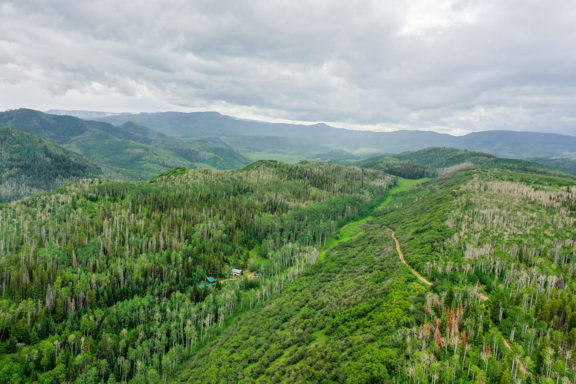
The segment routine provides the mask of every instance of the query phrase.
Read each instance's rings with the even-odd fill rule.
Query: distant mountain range
[[[450,147],[484,152],[500,156],[516,158],[541,157],[546,158],[576,158],[576,136],[542,133],[506,131],[488,131],[472,133],[462,136],[455,136],[427,131],[409,131],[381,132],[348,130],[329,126],[325,124],[306,125],[278,124],[255,121],[242,120],[212,112],[182,113],[178,112],[123,114],[96,118],[97,120],[119,125],[129,122],[140,124],[167,135],[187,138],[213,136],[223,137],[225,142],[240,152],[278,153],[309,156],[333,150],[344,150],[355,154],[378,153],[397,153],[431,147]],[[246,140],[247,137],[257,138],[253,140]]]
[[[45,112],[54,115],[60,115],[60,116],[64,115],[76,117],[83,119],[93,119],[122,114],[120,113],[106,112],[94,111],[72,110],[67,110],[52,109]]]

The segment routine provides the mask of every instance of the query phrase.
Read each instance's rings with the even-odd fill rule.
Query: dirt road
[[[413,268],[407,263],[404,257],[404,254],[401,248],[399,241],[396,236],[394,231],[392,231],[392,237],[394,240],[396,244],[396,249],[400,259],[410,270],[420,281],[429,286],[433,285],[432,284],[432,283],[421,275]]]

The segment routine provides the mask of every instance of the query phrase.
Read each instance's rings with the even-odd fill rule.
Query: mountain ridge
[[[530,132],[495,130],[469,133],[460,137],[432,131],[414,130],[403,130],[388,132],[364,131],[333,127],[323,123],[308,125],[273,123],[250,120],[242,120],[215,112],[162,112],[156,113],[124,114],[106,117],[97,120],[120,124],[131,121],[170,135],[186,137],[211,136],[244,136],[297,138],[305,144],[313,144],[323,148],[315,153],[336,149],[388,153],[395,153],[418,150],[427,147],[444,146],[486,152],[500,156],[520,158],[533,157],[559,157],[576,158],[576,136],[553,133]]]
[[[170,168],[177,166],[197,167],[236,168],[247,164],[248,160],[231,149],[224,151],[220,147],[216,150],[199,142],[188,142],[167,136],[145,127],[141,127],[130,123],[117,127],[105,122],[80,119],[72,116],[52,115],[29,109],[18,109],[0,113],[0,126],[5,126],[42,137],[80,153],[93,160],[110,167],[123,169],[127,179],[139,179],[152,177]]]
[[[6,202],[18,199],[33,194],[50,191],[63,185],[85,178],[103,177],[104,172],[98,165],[78,154],[40,137],[16,130],[0,127],[0,202]]]

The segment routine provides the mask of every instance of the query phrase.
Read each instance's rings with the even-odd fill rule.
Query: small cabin
[[[212,277],[208,277],[207,280],[206,286],[215,286],[216,284],[216,279]]]
[[[241,269],[234,269],[236,268],[232,269],[232,276],[239,276],[243,275],[243,270]]]

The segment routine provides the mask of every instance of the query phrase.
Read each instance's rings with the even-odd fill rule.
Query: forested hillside
[[[153,177],[171,168],[181,166],[192,168],[204,167],[222,169],[231,169],[240,168],[250,163],[247,159],[224,143],[216,145],[199,140],[189,141],[177,139],[147,128],[130,123],[116,127],[108,123],[82,120],[71,116],[58,116],[27,109],[19,109],[0,113],[0,125],[41,137],[81,154],[113,171],[114,179],[141,180]]]
[[[85,178],[91,178],[103,175],[103,171],[94,163],[73,152],[67,150],[39,137],[7,128],[0,128],[0,203],[11,201],[33,194],[49,191],[66,184]]]
[[[558,158],[554,159],[540,158],[532,158],[528,160],[557,169],[571,174],[576,175],[576,159]]]
[[[514,159],[503,159],[484,153],[458,149],[441,147],[432,147],[413,152],[406,152],[395,155],[385,155],[354,162],[347,161],[342,163],[356,165],[365,168],[379,170],[397,176],[412,179],[445,175],[464,169],[474,167],[478,169],[486,168],[546,174],[564,176],[568,176],[560,166],[553,166],[554,161],[549,159],[538,164],[529,161]]]
[[[576,343],[574,283],[576,179],[556,175],[519,170],[514,162],[495,160],[486,164],[469,168],[415,184],[387,200],[366,220],[350,225],[328,243],[325,258],[309,269],[266,306],[240,317],[215,340],[190,359],[179,372],[180,382],[221,382],[470,383],[570,383],[576,380],[573,353]],[[399,240],[397,249],[393,235]]]
[[[0,208],[0,382],[83,383],[124,381],[158,383],[168,381],[178,365],[220,330],[233,315],[251,310],[277,294],[318,259],[318,250],[344,223],[367,214],[375,202],[384,197],[393,179],[380,172],[320,163],[285,164],[274,162],[258,162],[242,170],[231,172],[176,168],[148,182],[129,183],[89,180],[65,187],[52,194],[38,195]],[[245,278],[232,278],[231,268],[245,269]]]

